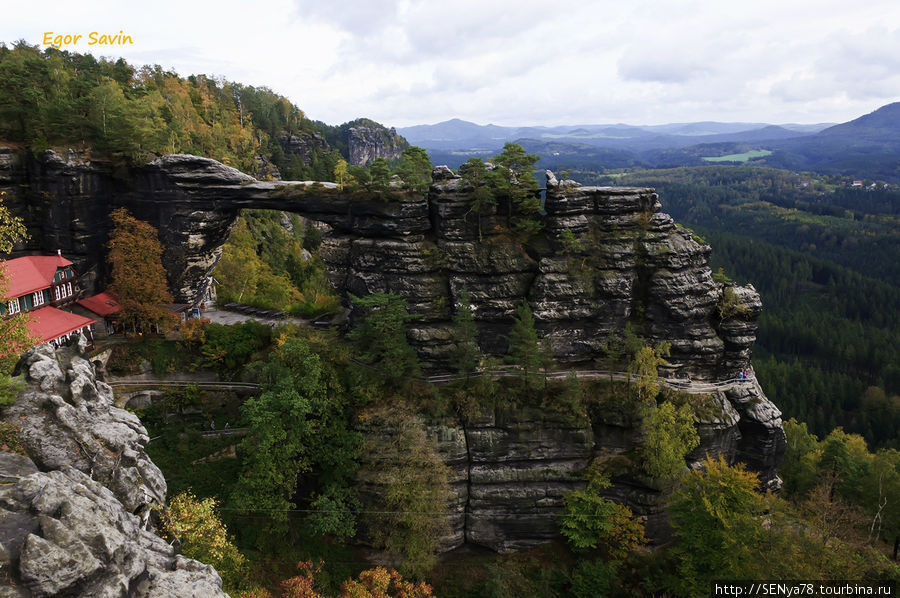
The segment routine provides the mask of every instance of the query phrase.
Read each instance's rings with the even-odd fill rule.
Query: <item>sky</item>
[[[482,124],[542,125],[624,123],[640,125],[701,121],[788,123],[845,122],[900,99],[900,3],[895,0],[573,0],[464,0],[456,2],[413,0],[279,0],[231,1],[157,0],[153,3],[104,0],[43,0],[39,3],[6,2],[0,24],[0,41],[42,44],[44,33],[84,35],[80,42],[63,49],[124,58],[134,65],[157,64],[185,75],[202,73],[273,90],[288,97],[311,118],[335,125],[364,116],[390,126],[429,124],[456,117]],[[129,34],[135,43],[128,45],[87,46],[89,33]]]

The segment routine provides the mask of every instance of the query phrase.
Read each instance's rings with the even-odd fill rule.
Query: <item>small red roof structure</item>
[[[87,298],[78,300],[77,303],[86,309],[102,317],[107,317],[115,314],[121,311],[121,306],[116,298],[109,293],[104,292]]]
[[[47,306],[36,310],[29,313],[30,319],[27,325],[32,334],[42,343],[48,342],[89,325],[95,323],[95,320],[58,309],[51,306]]]
[[[0,266],[5,268],[5,278],[8,282],[7,296],[13,298],[22,296],[49,287],[53,281],[57,268],[71,266],[72,262],[60,256],[27,256],[4,261]]]

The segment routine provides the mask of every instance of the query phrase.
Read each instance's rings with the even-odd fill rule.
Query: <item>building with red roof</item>
[[[94,332],[98,339],[115,333],[116,316],[122,309],[117,297],[113,293],[104,292],[87,298],[79,299],[73,307],[73,311],[78,314],[92,318],[96,317],[104,322],[105,326],[101,327],[97,327]]]
[[[14,317],[18,314],[30,312],[28,327],[34,336],[41,343],[49,342],[58,345],[81,330],[89,339],[93,338],[92,327],[96,320],[71,313],[68,308],[76,299],[79,291],[77,287],[77,275],[71,262],[59,254],[55,256],[28,256],[0,262],[0,266],[6,285],[5,297],[0,302],[0,317]]]

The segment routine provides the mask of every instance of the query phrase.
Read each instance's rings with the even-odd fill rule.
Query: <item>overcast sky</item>
[[[709,120],[784,123],[844,122],[900,99],[900,3],[896,0],[602,0],[535,0],[437,2],[421,0],[284,0],[226,1],[158,0],[151,2],[44,0],[38,3],[6,3],[0,23],[0,41],[41,43],[44,31],[87,35],[92,31],[130,34],[135,44],[91,49],[84,39],[70,50],[125,58],[133,64],[158,64],[182,74],[203,73],[271,89],[288,97],[310,117],[335,125],[364,115],[390,126],[433,123],[455,117],[483,124],[532,125],[616,123],[647,124]]]

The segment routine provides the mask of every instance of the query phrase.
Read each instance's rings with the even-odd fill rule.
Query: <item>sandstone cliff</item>
[[[341,295],[386,291],[402,295],[418,318],[411,325],[408,338],[431,366],[442,367],[452,346],[450,320],[461,289],[465,286],[471,294],[482,350],[503,354],[514,308],[525,298],[532,305],[539,334],[550,340],[556,359],[565,364],[589,364],[604,353],[602,349],[611,332],[621,333],[629,321],[652,341],[668,340],[673,346],[668,373],[706,381],[732,377],[737,369],[748,367],[762,303],[753,287],[726,287],[714,281],[707,261],[711,249],[661,211],[659,199],[651,188],[583,187],[548,174],[542,234],[523,245],[507,229],[508,206],[498,205],[493,212],[476,217],[471,208],[471,189],[446,167],[435,168],[431,188],[426,195],[399,193],[387,202],[340,191],[332,183],[261,182],[210,159],[172,154],[130,171],[112,172],[109,165],[49,152],[37,161],[10,149],[0,152],[0,188],[8,191],[14,211],[26,216],[34,239],[44,242],[44,252],[61,248],[91,278],[101,278],[109,210],[123,205],[158,228],[166,249],[164,259],[172,289],[179,301],[193,301],[201,294],[238,212],[246,207],[293,211],[333,228],[320,249],[332,282]],[[723,393],[721,418],[705,432],[730,455],[748,461],[767,483],[776,483],[775,471],[785,442],[779,413],[755,384]],[[593,438],[598,451],[625,433],[604,424],[599,429],[610,437]],[[579,242],[566,250],[561,237],[567,230]],[[727,292],[733,308],[723,311]]]
[[[143,451],[149,439],[137,416],[113,406],[112,389],[95,378],[92,365],[68,347],[55,352],[46,344],[27,353],[18,366],[29,384],[16,403],[2,414],[5,421],[20,428],[19,437],[27,456],[0,450],[0,569],[0,596],[57,596],[224,597],[220,578],[212,567],[177,555],[170,544],[153,533],[149,522],[150,508],[165,503],[166,484],[159,470]]]

